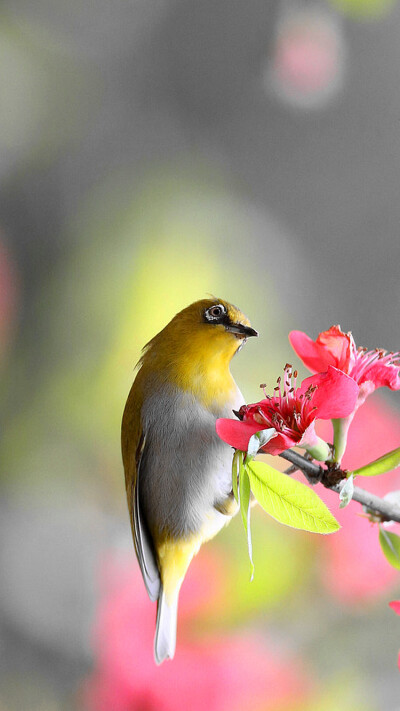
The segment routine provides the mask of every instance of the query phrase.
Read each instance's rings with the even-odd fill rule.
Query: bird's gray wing
[[[146,437],[142,432],[136,453],[136,479],[133,497],[133,522],[134,545],[146,588],[149,596],[152,601],[157,600],[159,596],[161,587],[161,582],[154,545],[140,502],[140,481],[143,474],[143,454],[146,444]]]

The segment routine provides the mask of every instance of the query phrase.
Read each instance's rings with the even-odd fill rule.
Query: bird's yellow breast
[[[226,333],[222,326],[215,326],[210,334],[210,327],[204,324],[197,329],[190,332],[180,332],[178,341],[175,334],[159,343],[156,351],[143,359],[143,368],[153,373],[158,372],[161,379],[177,387],[186,392],[191,392],[206,408],[219,410],[227,402],[234,398],[237,388],[229,368],[230,361],[240,344],[234,335]]]
[[[176,363],[175,368],[172,375],[177,385],[186,391],[190,391],[207,407],[212,408],[213,403],[218,409],[234,397],[237,387],[231,374],[229,364],[239,345],[234,335],[223,333],[223,328],[217,326],[214,331],[221,328],[221,333],[212,333],[213,338],[208,338],[202,331],[192,334]]]

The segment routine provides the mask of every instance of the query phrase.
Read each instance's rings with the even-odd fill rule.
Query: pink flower
[[[393,601],[389,603],[389,605],[399,616],[400,614],[400,600],[396,600],[398,601]],[[399,671],[400,669],[400,653],[399,651],[398,661]]]
[[[286,37],[280,39],[276,49],[275,68],[277,76],[282,83],[292,85],[299,91],[309,92],[321,90],[335,78],[337,67],[335,52],[334,39],[321,32],[319,36],[314,33],[314,37],[306,36],[303,27],[298,31],[288,33]],[[300,31],[303,30],[303,37]]]
[[[148,599],[137,567],[131,554],[128,559],[110,561],[106,567],[103,594],[96,613],[94,636],[95,652],[94,669],[82,689],[83,707],[89,711],[132,711],[139,709],[150,711],[176,711],[187,709],[195,711],[240,711],[245,708],[271,710],[291,706],[297,698],[304,703],[311,684],[298,663],[280,660],[275,651],[270,650],[259,636],[248,633],[224,635],[194,641],[188,623],[194,612],[192,593],[197,588],[197,605],[209,603],[208,593],[204,589],[204,575],[213,588],[214,565],[208,566],[208,557],[201,554],[204,563],[197,567],[198,577],[191,575],[190,588],[184,584],[181,592],[180,640],[174,660],[159,667],[155,665],[153,657],[153,641],[155,618],[154,606]],[[224,568],[223,561],[219,560],[220,575]]]
[[[327,371],[305,379],[300,387],[296,386],[297,371],[292,374],[291,366],[286,365],[284,371],[284,381],[282,390],[280,377],[273,397],[268,396],[260,402],[242,407],[239,412],[242,421],[230,419],[218,419],[216,425],[217,432],[221,439],[237,449],[247,451],[250,437],[257,432],[265,429],[274,428],[277,432],[262,449],[266,453],[277,455],[289,448],[298,445],[311,450],[321,443],[315,432],[315,422],[316,418],[327,419],[344,417],[353,412],[357,398],[359,389],[354,380],[346,375],[335,367],[328,365]]]
[[[347,333],[342,332],[340,326],[332,326],[329,330],[320,333],[315,342],[302,331],[292,331],[289,335],[290,342],[296,353],[305,365],[313,372],[318,372],[324,370],[330,365],[335,367],[352,377],[360,387],[357,403],[357,408],[361,405],[369,394],[379,387],[386,386],[393,390],[400,390],[400,356],[399,352],[389,353],[382,349],[368,351],[364,348],[357,348],[351,332]]]

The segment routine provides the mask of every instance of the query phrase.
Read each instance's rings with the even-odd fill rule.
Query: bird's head
[[[247,317],[235,306],[224,300],[216,298],[210,298],[198,301],[188,306],[176,315],[164,330],[172,340],[178,339],[184,348],[192,351],[196,350],[199,354],[209,358],[216,354],[224,354],[230,359],[243,345],[248,337],[258,336],[258,332],[252,327]]]
[[[141,365],[162,375],[162,377],[175,382],[187,390],[191,389],[199,392],[209,388],[214,400],[217,392],[223,393],[224,389],[231,390],[233,381],[229,371],[229,363],[233,356],[243,345],[248,337],[259,335],[251,326],[249,320],[238,308],[224,300],[216,298],[209,298],[195,302],[181,311],[168,323],[166,327],[149,342],[144,350]]]
[[[247,317],[235,306],[221,299],[214,298],[203,300],[192,305],[189,309],[193,308],[196,313],[200,311],[203,324],[207,327],[204,331],[204,335],[208,338],[217,340],[224,339],[227,344],[236,352],[241,347],[248,337],[254,336],[258,336],[258,332],[252,327]]]

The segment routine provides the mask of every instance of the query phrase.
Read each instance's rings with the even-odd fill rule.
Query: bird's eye
[[[220,306],[214,306],[209,310],[209,314],[210,316],[218,318],[219,317],[223,314],[223,308]]]
[[[213,321],[220,319],[223,316],[225,315],[226,311],[225,307],[222,305],[218,304],[211,307],[205,311],[206,320]]]

